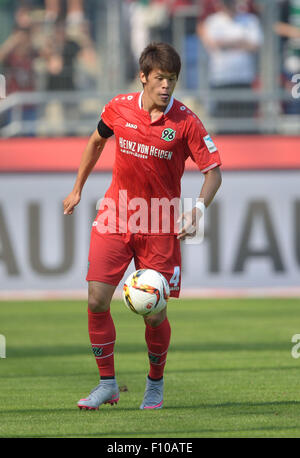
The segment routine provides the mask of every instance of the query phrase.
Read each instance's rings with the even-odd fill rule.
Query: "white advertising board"
[[[297,290],[300,286],[300,171],[263,171],[241,172],[225,171],[223,175],[223,183],[213,203],[205,213],[205,239],[200,245],[182,243],[182,292],[211,290],[216,292],[228,289],[233,290],[268,288]],[[75,175],[59,173],[31,174],[1,174],[0,183],[0,291],[4,293],[42,291],[85,291],[87,286],[85,281],[91,224],[96,213],[96,202],[103,196],[111,181],[111,173],[95,173],[90,176],[85,186],[80,203],[71,217],[63,215],[62,202],[74,185]],[[196,198],[203,182],[203,176],[195,172],[186,172],[182,181],[182,197]],[[128,272],[135,268],[131,265]]]

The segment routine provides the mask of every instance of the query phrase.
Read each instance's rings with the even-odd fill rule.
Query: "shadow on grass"
[[[179,376],[183,374],[199,374],[199,378],[202,374],[209,373],[219,375],[223,373],[240,372],[252,373],[282,371],[299,370],[299,366],[286,366],[258,367],[256,366],[252,367],[210,368],[199,368],[183,369],[185,368],[167,369],[167,375],[175,374]],[[64,379],[68,378],[81,377],[84,379],[92,377],[94,373],[89,370],[84,372],[79,372],[71,371],[67,374],[60,371],[56,372],[51,369],[47,373],[43,367],[40,373],[30,374],[18,374],[18,379],[32,379],[36,377],[46,378],[45,380],[53,378],[57,379],[62,378]],[[140,376],[143,369],[139,370],[133,370],[128,369],[124,370],[117,370],[117,381],[125,380],[127,385],[131,377]],[[16,374],[10,374],[6,375],[2,374],[1,377],[2,380],[9,379],[16,380]],[[96,384],[95,379],[94,382]]]
[[[199,429],[186,431],[181,429],[170,431],[160,431],[157,436],[150,433],[148,434],[144,431],[136,431],[128,433],[114,431],[102,434],[70,434],[60,435],[57,437],[70,438],[82,437],[89,438],[108,438],[112,439],[125,438],[141,438],[150,439],[154,444],[156,437],[158,442],[160,438],[175,438],[177,437],[181,439],[185,438],[210,437],[209,435],[213,435],[220,434],[216,437],[225,437],[229,435],[232,437],[251,437],[248,433],[273,432],[295,430],[299,430],[298,438],[300,434],[299,426],[263,426],[261,427],[253,427],[229,429],[224,428],[224,429],[217,428],[213,429]],[[54,436],[40,436],[31,436],[35,438],[41,437],[50,438]],[[257,437],[262,436],[262,434],[253,434],[252,437]],[[234,436],[231,434],[233,433],[237,434]],[[286,435],[284,436],[287,438],[290,436]],[[146,441],[145,445],[147,445]]]
[[[212,429],[201,429],[185,431],[181,430],[169,431],[160,431],[158,438],[168,438],[179,437],[178,434],[180,434],[180,438],[191,437],[197,437],[205,435],[214,434],[212,435],[219,434],[221,435],[219,437],[225,436],[229,434],[236,433],[236,437],[242,437],[243,432],[245,437],[246,433],[256,432],[271,431],[275,431],[299,430],[299,426],[291,426],[287,427],[275,426],[263,426],[265,427],[248,428],[222,429],[218,428]],[[137,431],[128,433],[120,432],[112,431],[111,436],[113,438],[128,438],[141,437],[151,438],[155,443],[155,436],[150,434],[146,436],[145,431]],[[108,434],[102,435],[94,434],[88,435],[83,435],[86,437],[109,437]],[[72,437],[80,437],[79,435]],[[188,433],[188,436],[183,435]],[[300,436],[300,430],[299,432],[299,438]],[[63,437],[69,437],[67,435]]]
[[[121,413],[133,411],[141,415],[147,415],[148,412],[142,411],[137,406],[131,407],[114,406],[113,408],[106,406],[98,411],[82,411],[75,405],[71,408],[48,408],[14,409],[1,410],[1,414],[14,414],[12,415],[21,414],[27,415],[34,414],[39,414],[44,415],[72,413],[77,412],[78,415],[96,415],[100,412],[111,415],[118,415]],[[241,415],[245,415],[245,410],[243,409],[260,407],[267,408],[274,407],[276,408],[294,406],[300,407],[300,401],[294,400],[296,401],[282,401],[260,402],[236,402],[214,403],[203,403],[188,405],[178,405],[170,406],[166,405],[162,411],[186,409],[191,410],[201,409],[242,408],[239,412]],[[258,411],[254,413],[267,413],[264,411]]]
[[[259,342],[224,342],[185,344],[172,344],[169,351],[176,352],[219,352],[260,351],[290,351],[290,342]],[[75,345],[43,345],[16,347],[7,345],[7,358],[14,357],[28,357],[61,356],[86,355],[90,350],[89,345]],[[120,354],[127,353],[145,353],[146,349],[146,345],[144,342],[139,344],[134,343],[132,344],[121,343],[116,345],[115,351]]]
[[[289,426],[276,424],[265,426],[256,426],[240,425],[236,428],[220,427],[203,428],[191,429],[185,429],[184,425],[179,425],[169,430],[150,431],[143,430],[130,430],[130,432],[116,430],[91,433],[85,433],[83,428],[88,428],[88,420],[92,420],[93,424],[99,421],[99,427],[101,431],[101,421],[107,421],[108,415],[113,425],[115,420],[119,422],[127,414],[133,412],[142,423],[155,418],[159,422],[164,416],[164,412],[173,411],[175,415],[184,409],[190,411],[210,409],[212,415],[242,415],[280,415],[282,410],[300,406],[300,401],[274,401],[272,402],[236,402],[214,403],[202,403],[190,405],[165,406],[163,410],[152,412],[139,410],[137,406],[131,407],[122,407],[118,406],[113,408],[105,407],[97,411],[81,411],[75,406],[71,408],[60,408],[50,409],[41,408],[1,410],[2,415],[24,418],[32,415],[37,419],[41,416],[43,423],[47,417],[49,422],[59,415],[60,420],[64,419],[64,415],[72,415],[72,422],[78,420],[81,426],[80,433],[65,433],[58,431],[51,434],[22,434],[5,435],[5,437],[51,438],[55,437],[66,438],[84,437],[89,438],[151,438],[154,442],[156,433],[158,438],[185,437],[228,437],[267,437],[273,432],[272,436],[277,436],[280,430],[285,437],[289,437],[288,431],[298,430],[300,435],[300,425]],[[78,423],[74,423],[73,428],[78,430]],[[65,421],[67,426],[67,417]]]
[[[151,451],[152,443],[160,442],[160,438],[169,439],[178,438],[178,443],[182,442],[182,439],[186,439],[186,443],[196,438],[215,438],[220,439],[228,437],[235,438],[257,438],[262,437],[266,438],[271,437],[275,437],[265,434],[259,434],[265,432],[273,432],[278,434],[280,432],[299,430],[298,426],[264,426],[260,427],[255,427],[228,429],[224,428],[224,429],[217,428],[213,429],[199,429],[186,431],[181,429],[169,431],[160,431],[159,434],[147,433],[144,431],[133,431],[126,433],[123,431],[113,431],[101,434],[101,433],[62,434],[60,433],[56,435],[43,434],[37,435],[20,435],[4,436],[10,438],[30,438],[34,439],[41,438],[92,438],[107,439],[112,441],[124,438],[129,439],[141,439],[142,447],[142,451],[147,445]],[[286,433],[283,438],[296,437]],[[106,451],[99,443],[100,448],[99,451]],[[106,447],[113,445],[113,443],[108,442]],[[135,441],[136,444],[139,445],[139,441]],[[174,456],[174,452],[169,454]],[[300,437],[300,431],[297,437]]]

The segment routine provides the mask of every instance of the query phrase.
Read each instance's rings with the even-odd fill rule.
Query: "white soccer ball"
[[[123,299],[126,306],[135,313],[142,315],[148,315],[155,314],[161,311],[166,307],[170,292],[168,282],[162,274],[152,269],[140,269],[129,275],[124,284],[123,289]]]

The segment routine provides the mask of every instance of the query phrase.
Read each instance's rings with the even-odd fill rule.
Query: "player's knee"
[[[109,309],[110,305],[109,301],[104,296],[100,295],[89,294],[88,303],[88,307],[91,312],[96,313],[106,312]]]
[[[98,282],[94,282],[90,281],[88,291],[88,307],[91,312],[98,313],[106,312],[110,308],[110,304],[111,300],[115,287],[109,285],[105,285]]]
[[[151,326],[152,327],[156,327],[158,326],[165,320],[166,316],[166,310],[163,310],[163,311],[157,314],[146,316],[144,318],[145,323]]]

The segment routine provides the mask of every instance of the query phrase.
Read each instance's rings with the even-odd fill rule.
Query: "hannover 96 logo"
[[[176,131],[170,128],[167,128],[163,130],[161,138],[162,139],[169,142],[175,139]]]
[[[93,354],[97,357],[98,357],[102,356],[103,350],[103,348],[101,347],[92,347]]]

